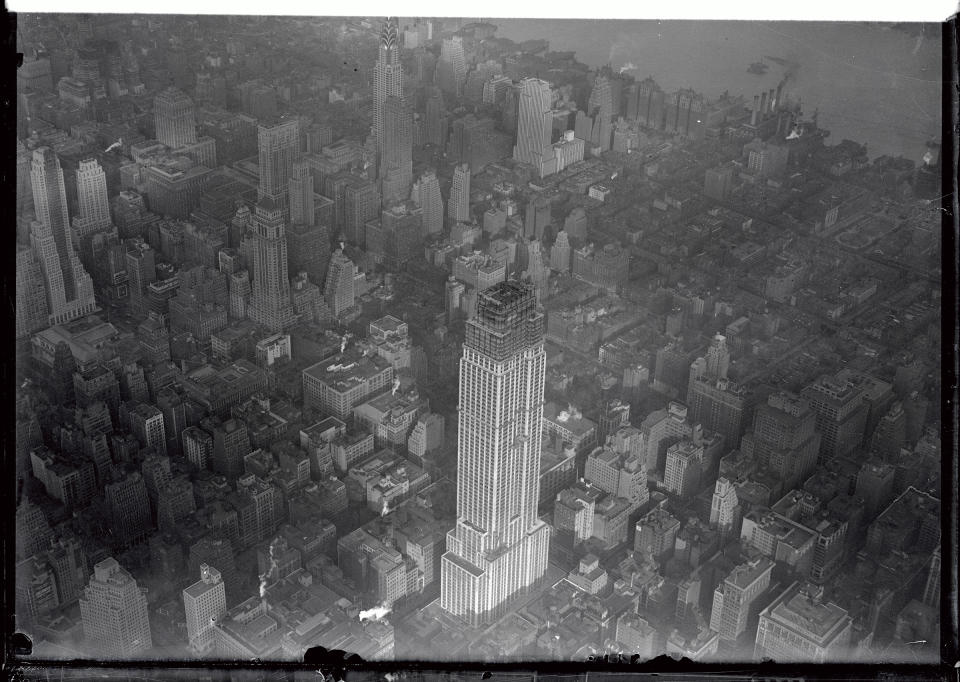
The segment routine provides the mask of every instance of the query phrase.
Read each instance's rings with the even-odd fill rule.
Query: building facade
[[[534,289],[528,284],[509,281],[498,284],[479,295],[476,318],[469,320],[461,365],[458,458],[457,525],[447,536],[447,550],[442,559],[441,608],[469,622],[487,622],[499,613],[510,596],[537,583],[546,571],[549,536],[549,528],[537,518],[539,462],[546,358],[543,343],[543,315],[536,310]]]

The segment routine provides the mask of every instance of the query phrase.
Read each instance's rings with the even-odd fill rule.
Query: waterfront
[[[820,125],[832,131],[831,144],[846,138],[867,144],[871,158],[884,154],[905,156],[919,162],[928,139],[939,138],[941,122],[940,91],[940,33],[928,31],[923,39],[881,24],[859,23],[767,22],[700,22],[637,20],[489,19],[498,26],[497,36],[518,40],[536,37],[547,39],[552,50],[576,50],[578,60],[595,67],[608,63],[617,68],[631,64],[637,67],[629,72],[639,79],[652,75],[665,90],[690,87],[714,98],[725,90],[748,97],[777,85],[787,68],[765,57],[774,56],[799,64],[788,80],[786,91],[790,97],[801,97],[806,113],[820,108]],[[762,59],[771,67],[763,75],[748,73],[749,64]]]

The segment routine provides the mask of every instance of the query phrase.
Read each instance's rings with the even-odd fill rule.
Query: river
[[[867,144],[870,157],[886,154],[921,160],[928,139],[939,139],[941,131],[941,36],[938,26],[929,26],[925,35],[919,38],[878,23],[787,22],[521,19],[486,19],[499,27],[496,35],[517,41],[536,38],[548,39],[551,50],[575,50],[578,60],[594,67],[609,63],[616,68],[632,65],[631,73],[640,80],[650,74],[666,91],[688,86],[712,98],[726,91],[748,98],[777,86],[788,68],[764,57],[774,56],[797,64],[784,92],[793,99],[801,98],[807,116],[818,108],[820,126],[831,131],[830,144],[846,138]],[[770,68],[763,76],[747,72],[751,63],[763,60]]]

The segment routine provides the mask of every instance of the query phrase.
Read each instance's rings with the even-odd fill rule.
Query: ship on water
[[[750,73],[758,75],[764,75],[769,68],[768,65],[761,61],[759,62],[755,62],[750,65],[747,70]]]

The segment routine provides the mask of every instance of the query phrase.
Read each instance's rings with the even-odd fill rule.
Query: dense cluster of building
[[[19,23],[16,321],[17,626],[33,636],[35,654],[53,657],[299,659],[313,645],[379,658],[580,658],[611,653],[784,661],[879,660],[937,656],[940,555],[939,219],[923,198],[938,195],[935,147],[918,167],[903,159],[868,159],[857,142],[826,145],[827,132],[801,110],[788,81],[752,99],[675,91],[606,67],[595,71],[535,40],[519,44],[497,37],[495,25],[460,21],[31,15]]]

